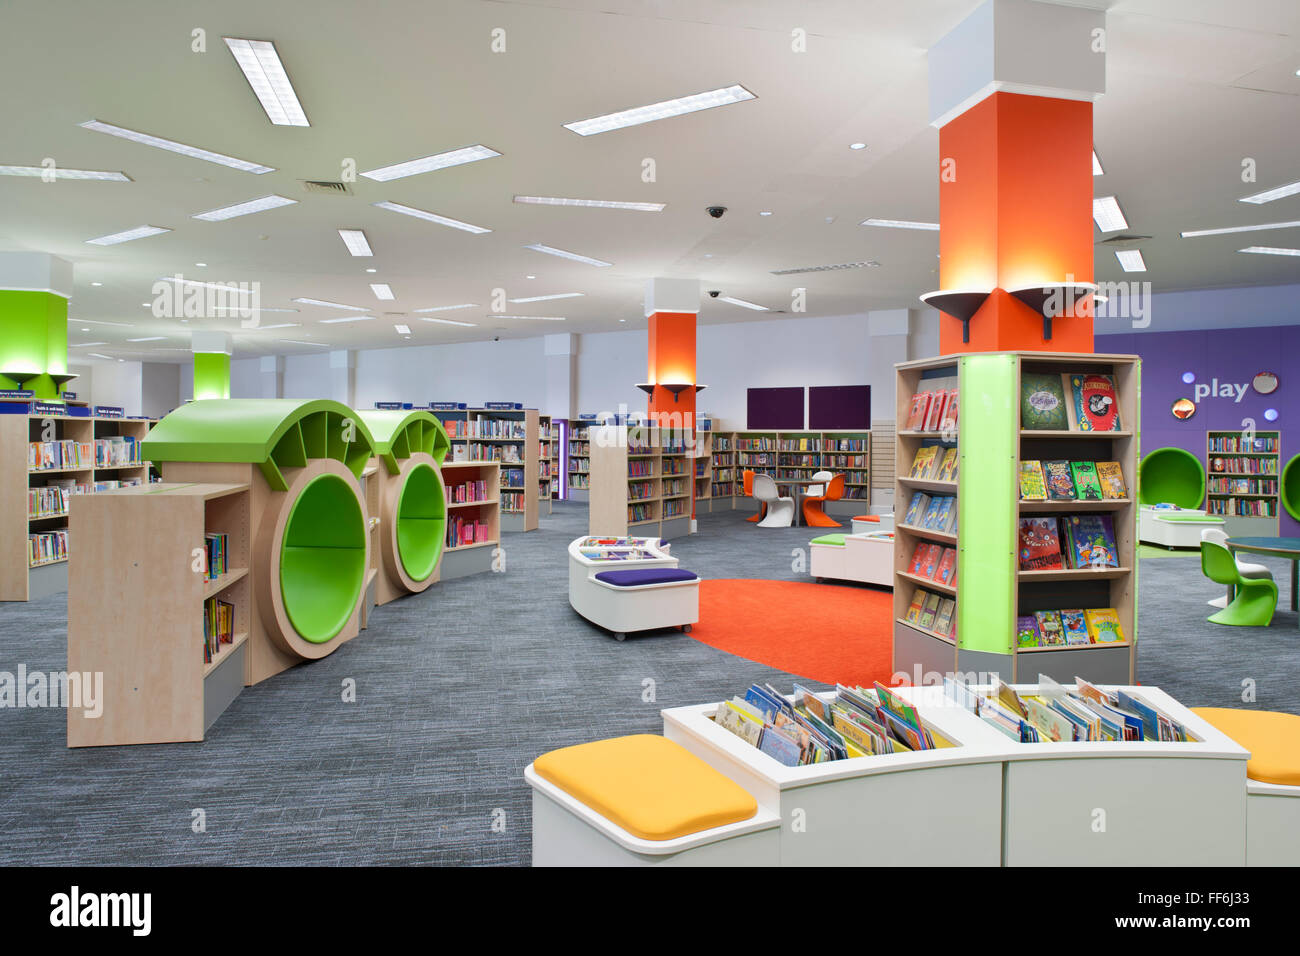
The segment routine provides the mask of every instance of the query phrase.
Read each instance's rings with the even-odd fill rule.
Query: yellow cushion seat
[[[1265,783],[1300,787],[1300,716],[1277,712],[1221,708],[1194,708],[1191,710],[1251,753],[1247,766],[1247,778]]]
[[[666,841],[753,818],[757,811],[757,802],[751,794],[673,741],[657,735],[630,735],[558,749],[535,759],[533,767],[537,774],[632,835],[645,840]]]

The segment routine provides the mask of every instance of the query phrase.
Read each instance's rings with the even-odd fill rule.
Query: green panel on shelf
[[[322,474],[310,481],[293,502],[286,524],[280,557],[280,587],[286,613],[299,635],[310,643],[324,643],[334,638],[344,627],[352,614],[364,583],[366,550],[365,543],[366,522],[353,488],[337,474]]]
[[[171,412],[148,433],[143,446],[143,458],[156,462],[177,461],[202,462],[246,462],[260,465],[274,487],[271,475],[280,472],[274,457],[285,434],[298,427],[306,458],[336,458],[358,476],[374,445],[365,424],[346,406],[330,400],[260,399],[210,399],[191,402]],[[339,433],[331,444],[326,430],[332,420]],[[343,428],[345,420],[352,422],[345,439]],[[295,445],[291,439],[285,449]]]
[[[357,412],[368,428],[374,442],[375,454],[383,458],[390,474],[398,474],[397,458],[406,458],[420,450],[431,454],[440,465],[449,446],[446,433],[440,420],[428,410],[406,410],[370,409]],[[441,454],[437,453],[441,443]]]
[[[1008,654],[1012,652],[1018,591],[1016,542],[1019,427],[1018,362],[1014,355],[995,353],[963,356],[959,361],[959,382],[962,413],[958,421],[959,543],[957,590],[958,636],[962,650]]]
[[[1152,451],[1140,461],[1138,478],[1139,500],[1141,504],[1171,503],[1186,509],[1199,509],[1206,495],[1206,477],[1204,467],[1197,457],[1184,449],[1175,447],[1164,447]]]
[[[213,399],[230,399],[231,355],[220,352],[195,352],[193,360],[193,372],[194,376],[193,393],[196,400]]]
[[[396,511],[396,532],[398,556],[408,576],[416,581],[425,581],[436,567],[442,550],[445,531],[446,507],[443,488],[433,467],[422,461],[414,467],[407,476],[400,493]]]
[[[292,427],[286,431],[274,448],[271,456],[279,468],[296,467],[304,467],[307,462],[306,450],[303,442],[301,428],[297,422]]]
[[[1290,516],[1300,522],[1300,455],[1295,455],[1282,470],[1280,482],[1280,493],[1283,506]]]

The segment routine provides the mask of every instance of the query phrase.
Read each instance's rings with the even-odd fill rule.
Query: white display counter
[[[679,564],[659,538],[638,538],[607,536],[582,536],[569,544],[569,598],[572,607],[587,620],[610,631],[621,641],[627,633],[672,627],[687,630],[699,620],[699,579],[646,584],[637,586],[616,585],[597,578],[601,572],[642,570],[659,568],[676,569]]]

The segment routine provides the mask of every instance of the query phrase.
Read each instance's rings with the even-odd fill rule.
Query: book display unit
[[[493,553],[500,542],[500,465],[495,462],[456,462],[444,461],[441,470],[447,505],[446,536],[441,572],[442,580],[449,580],[491,570]]]
[[[248,483],[155,483],[78,497],[72,501],[72,525],[77,545],[70,564],[68,615],[68,671],[103,675],[102,713],[92,717],[76,706],[67,708],[67,742],[70,747],[198,741],[245,686],[248,643],[253,617],[249,571],[253,531]]]
[[[559,495],[558,449],[559,445],[559,422],[550,416],[539,415],[538,480],[538,506],[539,514],[552,514],[552,500]]]
[[[1136,546],[1139,362],[1136,356],[1024,352],[953,355],[897,365],[896,520],[894,567],[894,668],[900,672],[995,673],[1010,681],[1043,674],[1063,682],[1079,676],[1095,682],[1136,683]],[[951,421],[914,407],[925,393],[955,397],[958,408],[983,410]],[[1044,475],[1040,490],[1032,476],[1036,464]]]
[[[743,471],[772,474],[781,496],[794,496],[809,485],[822,483],[812,477],[821,470],[845,475],[844,493],[840,500],[824,502],[824,510],[829,514],[850,516],[864,512],[870,506],[870,431],[802,431],[780,432],[745,431],[731,435],[736,450],[734,495],[744,499]]]
[[[590,430],[594,423],[586,420],[579,420],[571,423],[567,444],[566,456],[568,475],[568,496],[571,501],[589,501],[590,477]]]
[[[1240,431],[1207,431],[1206,452],[1206,514],[1225,518],[1224,531],[1231,536],[1275,536],[1279,534],[1279,485],[1282,460],[1279,431],[1259,431],[1247,436]]]
[[[0,414],[0,601],[25,601],[66,590],[68,578],[67,560],[70,552],[69,507],[72,497],[149,481],[149,463],[141,457],[141,444],[152,423],[146,419],[98,417],[65,413],[74,410],[66,406],[49,414],[29,412],[25,402],[18,413]]]
[[[689,432],[669,431],[643,425],[598,425],[589,429],[590,462],[589,535],[658,537],[665,540],[690,533],[694,466]]]
[[[500,530],[508,532],[531,531],[537,528],[541,481],[540,464],[539,414],[536,409],[467,408],[455,411],[435,411],[447,433],[451,451],[447,458],[451,462],[492,461],[500,464]]]

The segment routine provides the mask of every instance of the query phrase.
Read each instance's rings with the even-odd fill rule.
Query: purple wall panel
[[[814,386],[809,388],[808,401],[808,429],[813,430],[825,430],[846,429],[869,430],[871,420],[871,386]]]
[[[1097,353],[1138,354],[1142,359],[1142,418],[1141,453],[1170,445],[1188,450],[1204,463],[1206,430],[1241,430],[1243,419],[1254,418],[1256,429],[1281,431],[1281,467],[1300,451],[1300,325],[1229,329],[1099,335],[1094,339]],[[1212,395],[1196,400],[1195,385],[1215,385],[1247,386],[1240,400]],[[1259,395],[1249,385],[1260,370],[1277,373],[1280,385],[1271,395]],[[1197,401],[1197,412],[1191,419],[1179,421],[1170,412],[1171,403],[1183,396]],[[1279,522],[1282,535],[1300,536],[1300,525],[1282,509]],[[1270,407],[1278,412],[1277,420],[1269,423],[1263,415]],[[1181,380],[1184,372],[1193,372],[1196,381],[1187,385]]]
[[[780,388],[747,388],[747,428],[751,430],[800,430],[804,428],[804,387],[784,387]]]

